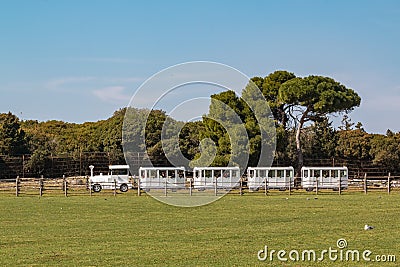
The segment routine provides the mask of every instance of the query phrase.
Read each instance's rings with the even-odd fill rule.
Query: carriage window
[[[341,177],[347,177],[347,171],[346,170],[342,170],[341,173]]]
[[[255,170],[248,170],[248,177],[252,177],[250,178],[254,177],[254,174]]]
[[[326,178],[329,177],[330,177],[330,171],[328,170],[323,170],[322,173],[322,177]]]
[[[111,174],[116,175],[129,175],[129,170],[125,169],[114,169],[110,171],[113,173]]]
[[[237,171],[234,170],[233,169],[231,173],[232,177],[236,177],[238,174],[237,175]],[[230,174],[230,173],[231,172],[227,171],[228,173],[228,178]]]
[[[172,170],[167,170],[165,171],[167,178],[174,178],[174,171]]]
[[[268,177],[270,178],[275,177],[275,170],[269,170],[268,173]]]
[[[157,177],[157,170],[149,170],[148,173],[148,177],[151,178]]]

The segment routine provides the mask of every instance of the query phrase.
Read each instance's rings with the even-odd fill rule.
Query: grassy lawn
[[[330,247],[337,249],[336,242],[339,238],[347,239],[349,249],[370,250],[374,253],[369,257],[373,260],[376,254],[394,254],[400,263],[400,194],[397,192],[390,195],[382,193],[333,195],[313,195],[309,194],[289,196],[280,194],[269,196],[247,194],[243,196],[228,195],[210,205],[193,208],[179,208],[163,204],[146,195],[141,196],[127,195],[75,196],[66,198],[61,196],[33,197],[20,197],[4,196],[0,197],[0,266],[146,266],[150,265],[163,266],[358,266],[396,266],[396,263],[333,262],[326,256],[323,262],[290,261],[283,263],[274,258],[272,262],[268,260],[262,262],[257,259],[257,252],[267,245],[269,249],[282,250],[310,250],[321,251]],[[375,230],[365,231],[363,228],[365,224],[375,225]]]

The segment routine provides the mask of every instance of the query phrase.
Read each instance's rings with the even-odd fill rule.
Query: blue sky
[[[11,111],[23,119],[35,119],[42,120],[57,119],[72,122],[94,121],[107,118],[117,109],[126,106],[136,89],[153,74],[169,66],[188,61],[201,60],[218,62],[232,66],[249,76],[264,76],[278,69],[289,70],[299,76],[314,74],[329,76],[356,90],[362,98],[362,106],[350,114],[354,122],[361,121],[368,132],[384,133],[388,128],[400,132],[400,51],[400,1],[186,1],[40,1],[0,1],[0,112]]]

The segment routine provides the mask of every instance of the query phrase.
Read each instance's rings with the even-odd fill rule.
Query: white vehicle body
[[[234,188],[239,186],[240,178],[240,167],[195,167],[193,170],[193,175],[194,179],[193,186],[196,189],[202,190],[209,189],[217,187],[219,189],[229,189]]]
[[[103,189],[114,189],[114,188],[118,189],[122,192],[126,192],[129,189],[133,188],[133,186],[129,179],[130,178],[129,173],[129,165],[109,165],[109,174],[105,175],[101,174],[93,176],[93,166],[90,166],[91,170],[91,174],[90,181],[92,188],[94,192],[99,192]]]
[[[247,172],[247,182],[248,188],[252,191],[256,191],[260,188],[265,188],[267,185],[267,189],[274,189],[285,190],[294,187],[294,167],[248,167]]]
[[[139,174],[140,188],[145,190],[170,188],[175,189],[185,188],[186,175],[185,174],[185,167],[139,167]]]
[[[338,190],[340,186],[342,190],[348,188],[348,168],[344,166],[345,167],[302,167],[301,171],[302,179],[302,187],[310,192],[316,188],[323,189],[329,189]]]

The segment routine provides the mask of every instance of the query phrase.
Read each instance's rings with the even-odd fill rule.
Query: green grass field
[[[371,258],[378,254],[387,255],[395,255],[400,263],[400,204],[400,194],[373,193],[366,195],[359,193],[341,195],[319,195],[317,200],[310,194],[290,196],[283,194],[268,196],[246,194],[245,196],[228,195],[210,205],[193,208],[178,208],[160,203],[148,196],[119,195],[115,198],[111,195],[63,197],[59,196],[33,197],[0,196],[0,266],[214,266],[387,266],[397,266],[398,263],[333,262],[326,256],[324,261],[318,262],[303,261],[282,263],[275,258],[272,262],[268,259],[262,262],[257,259],[257,252],[267,245],[269,249],[282,250],[310,250],[321,251],[330,247],[337,248],[336,242],[340,237],[348,241],[348,249],[369,250],[373,252]],[[363,228],[365,224],[375,225],[375,230],[365,231]]]

